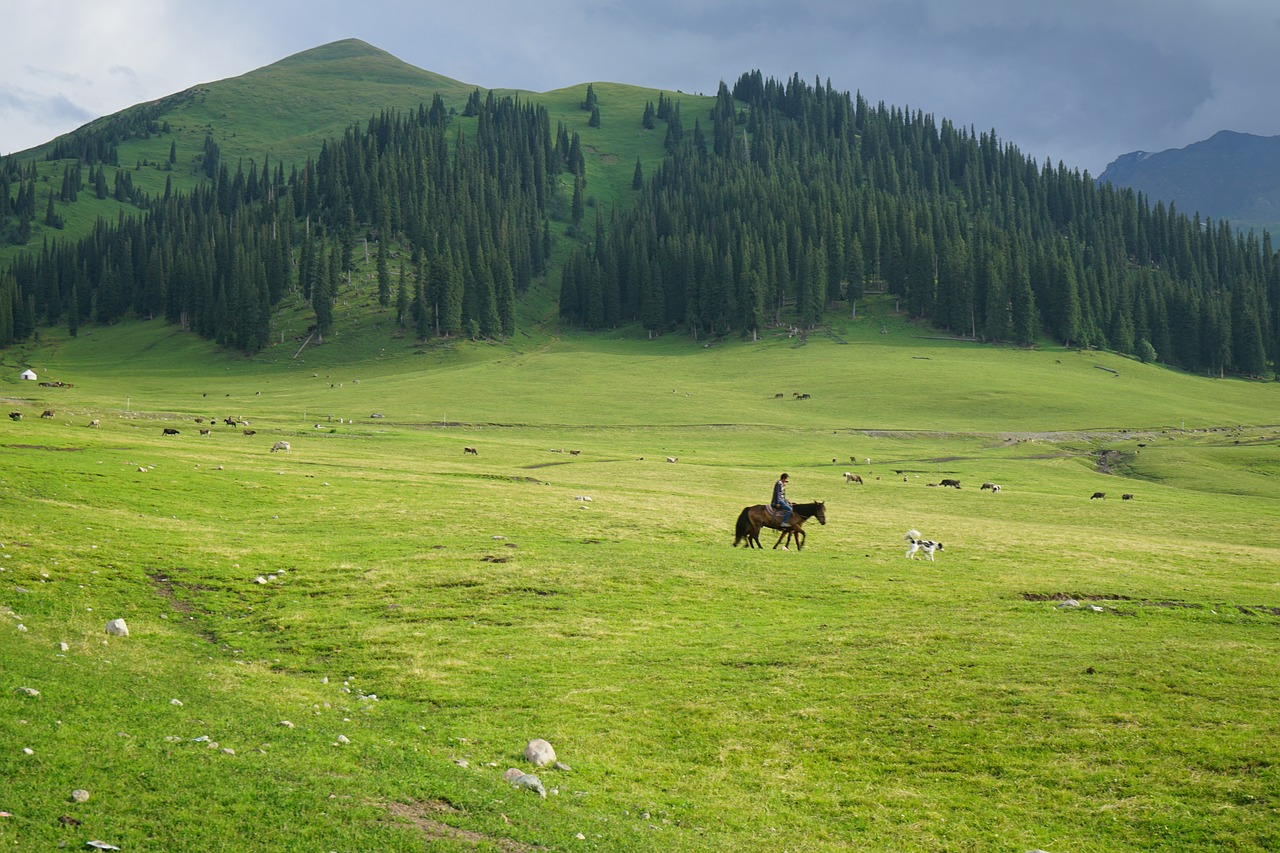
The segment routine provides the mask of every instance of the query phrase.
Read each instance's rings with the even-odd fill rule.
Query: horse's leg
[[[784,538],[790,538],[793,532],[789,530],[782,530],[779,535],[778,539],[773,548],[777,549],[782,542]],[[784,550],[787,548],[784,546]]]

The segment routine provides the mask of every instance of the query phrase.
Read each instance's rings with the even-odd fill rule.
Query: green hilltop
[[[358,39],[346,39],[309,49],[236,77],[202,84],[95,120],[69,134],[8,158],[13,164],[33,165],[39,175],[39,201],[43,206],[46,190],[61,179],[67,158],[45,159],[57,150],[73,156],[98,139],[114,147],[116,164],[107,164],[109,185],[117,171],[127,172],[134,187],[154,198],[163,195],[167,182],[173,191],[189,191],[208,178],[201,170],[207,137],[218,145],[222,162],[234,170],[237,164],[282,164],[287,171],[317,156],[326,141],[340,137],[351,125],[363,125],[383,111],[411,112],[439,95],[450,108],[461,112],[467,99],[479,87],[418,68]],[[44,240],[73,239],[89,234],[95,221],[140,213],[143,208],[127,200],[93,198],[92,192],[81,192],[76,202],[57,201],[55,206],[65,225],[61,229],[45,226],[39,216],[32,222],[30,239],[20,246],[0,244],[0,266],[23,250],[38,248]],[[622,199],[612,185],[629,183],[636,157],[651,165],[662,159],[661,136],[605,131],[596,145],[597,153],[587,164],[588,171],[602,177],[601,197],[614,202]],[[540,94],[514,90],[493,90],[496,95],[535,100],[550,109],[554,120],[585,127],[589,116],[579,108],[587,82],[582,86]],[[658,92],[621,84],[595,84],[617,111],[633,107],[637,117]],[[169,164],[171,146],[177,159]],[[464,130],[473,123],[459,121]]]

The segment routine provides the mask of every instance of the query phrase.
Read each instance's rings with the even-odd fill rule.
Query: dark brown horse
[[[748,548],[763,548],[759,540],[759,532],[761,528],[766,527],[782,531],[774,548],[778,547],[784,536],[791,534],[795,539],[797,550],[802,550],[805,538],[803,525],[811,517],[817,518],[821,524],[826,525],[825,507],[823,502],[793,504],[793,514],[788,528],[781,528],[781,515],[765,505],[757,505],[745,507],[737,520],[734,544],[735,548],[745,538]]]

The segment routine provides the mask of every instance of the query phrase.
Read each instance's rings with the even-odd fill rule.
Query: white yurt
[[[23,380],[27,380],[34,381],[37,379],[37,375],[32,369],[27,369],[20,374],[20,378]]]

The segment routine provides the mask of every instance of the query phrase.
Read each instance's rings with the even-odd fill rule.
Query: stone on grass
[[[116,618],[109,621],[106,626],[106,634],[113,636],[125,637],[129,636],[129,629],[124,619],[120,618]]]
[[[510,781],[513,786],[523,788],[537,793],[540,797],[545,799],[547,795],[546,789],[540,779],[536,775],[522,773],[521,775]]]
[[[528,742],[523,754],[526,760],[539,767],[552,763],[556,760],[555,750],[550,743],[543,739],[537,738]]]
[[[88,791],[83,789],[74,789],[71,794],[71,798],[74,802],[81,803],[87,802],[90,798],[90,795]]]
[[[28,687],[18,687],[18,691],[28,696],[32,697],[36,697],[40,696],[40,692],[36,689]]]

